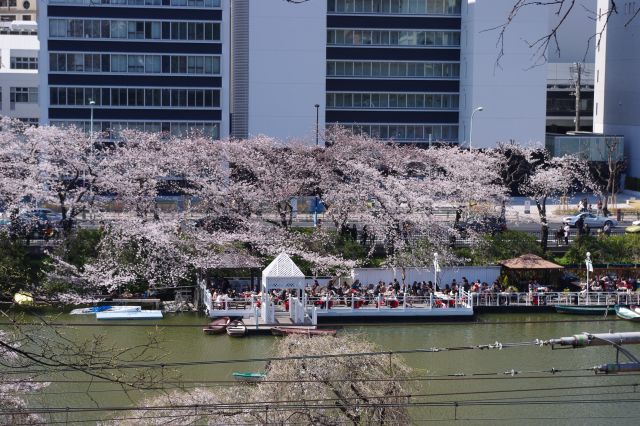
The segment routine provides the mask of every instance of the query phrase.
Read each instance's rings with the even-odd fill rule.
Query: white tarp
[[[457,283],[461,283],[464,276],[470,282],[478,280],[491,284],[500,276],[501,266],[461,266],[459,267],[441,267],[441,271],[438,274],[439,285],[443,287],[452,282],[455,278]],[[352,270],[352,279],[358,279],[363,285],[376,284],[380,281],[387,283],[396,279],[402,283],[402,276],[403,272],[401,268],[356,268]],[[421,267],[404,269],[405,277],[404,282],[409,285],[416,281],[434,281],[434,273],[433,268]]]

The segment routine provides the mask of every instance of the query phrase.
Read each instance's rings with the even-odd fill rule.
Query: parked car
[[[617,221],[609,217],[605,216],[596,215],[592,213],[583,212],[572,216],[568,216],[563,218],[563,223],[567,224],[571,227],[575,227],[578,220],[582,218],[585,226],[589,226],[591,228],[603,228],[607,223],[610,227],[614,227],[618,225]]]
[[[633,221],[631,224],[631,226],[640,226],[640,220],[635,220],[637,221]]]
[[[34,208],[36,209],[31,209],[24,212],[19,216],[31,217],[35,217],[39,221],[43,222],[48,221],[51,223],[56,223],[62,221],[62,215],[53,211],[53,210],[46,208]]]

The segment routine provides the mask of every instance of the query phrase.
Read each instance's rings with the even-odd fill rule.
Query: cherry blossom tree
[[[411,389],[404,379],[411,376],[411,370],[402,359],[394,355],[359,355],[376,351],[375,345],[358,336],[350,335],[338,337],[309,337],[289,336],[277,342],[274,357],[284,359],[271,361],[267,364],[265,381],[252,385],[238,385],[229,387],[199,388],[189,391],[177,391],[143,401],[140,408],[114,419],[113,424],[133,424],[129,417],[137,424],[151,425],[166,424],[168,419],[188,418],[191,423],[218,425],[251,424],[406,424],[410,423],[409,411]]]
[[[16,210],[28,202],[55,205],[62,215],[62,226],[68,233],[73,225],[74,220],[91,206],[106,174],[105,160],[108,156],[108,151],[99,149],[94,143],[93,138],[76,128],[38,127],[27,127],[18,121],[6,119],[2,121],[0,156],[5,159],[0,169],[0,178],[2,182],[1,198]]]
[[[575,156],[566,155],[562,157],[552,157],[545,149],[538,147],[523,147],[512,144],[499,146],[494,153],[504,158],[503,169],[511,168],[508,158],[517,158],[520,165],[518,169],[525,172],[518,175],[519,190],[522,194],[530,197],[534,200],[539,216],[541,228],[541,245],[544,252],[547,248],[549,229],[547,214],[547,202],[549,198],[554,197],[566,196],[570,194],[593,186],[587,162],[580,158]],[[509,178],[514,177],[508,173],[503,173],[503,177]]]

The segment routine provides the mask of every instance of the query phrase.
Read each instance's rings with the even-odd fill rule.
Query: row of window
[[[10,69],[38,69],[38,57],[10,57]]]
[[[220,41],[220,23],[204,22],[129,21],[121,20],[102,20],[92,19],[88,20],[76,19],[50,19],[50,36],[64,38],[136,39],[171,40]]]
[[[351,45],[358,46],[362,45],[377,46],[435,46],[460,47],[460,31],[420,31],[414,30],[410,31],[390,30],[363,30],[341,29],[329,29],[327,32],[327,45]]]
[[[142,6],[163,6],[163,0],[50,0],[50,3],[55,4],[81,4],[92,6],[101,5],[119,5]],[[170,6],[190,7],[199,8],[199,7],[212,8],[221,6],[221,0],[170,0]]]
[[[439,93],[326,93],[326,105],[327,109],[398,109],[457,110],[459,106],[459,94]]]
[[[414,124],[348,124],[338,123],[339,125],[348,129],[357,134],[367,134],[373,138],[390,139],[397,141],[410,142],[426,142],[430,140],[435,141],[458,141],[458,125],[442,125],[436,124],[430,125]],[[329,128],[332,124],[327,125]]]
[[[220,107],[220,91],[215,89],[168,89],[112,88],[52,87],[50,91],[50,105],[55,106],[88,106],[92,100],[96,106],[135,107],[164,107],[187,108],[215,108]]]
[[[459,78],[460,72],[460,63],[411,62],[383,62],[361,61],[327,61],[327,76],[332,77],[391,77],[395,78],[416,77],[439,78]]]
[[[149,132],[162,132],[176,136],[184,136],[189,134],[198,133],[217,139],[220,137],[220,123],[216,122],[124,122],[94,121],[93,126],[94,131],[102,132],[108,137],[112,139],[117,139],[121,131],[128,129]],[[51,120],[51,125],[62,127],[74,126],[89,132],[91,128],[91,121],[55,121]]]
[[[50,58],[50,71],[57,72],[102,72],[125,73],[140,73],[153,74],[157,73],[174,74],[193,74],[220,75],[220,57],[216,56],[157,55],[146,55],[138,54],[134,55],[116,54],[51,53]]]
[[[10,109],[13,110],[15,109],[15,104],[20,103],[38,103],[38,87],[10,87]]]
[[[346,13],[385,14],[425,14],[448,15],[459,15],[461,12],[461,0],[328,0],[328,12]]]

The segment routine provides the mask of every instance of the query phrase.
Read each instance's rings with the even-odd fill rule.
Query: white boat
[[[71,315],[81,315],[96,314],[100,312],[138,312],[142,310],[141,306],[119,306],[104,305],[100,306],[96,306],[92,307],[82,308],[75,309],[70,312]]]
[[[118,320],[141,319],[159,319],[163,318],[163,313],[159,310],[141,310],[139,311],[102,312],[96,313],[96,319],[101,320]]]

